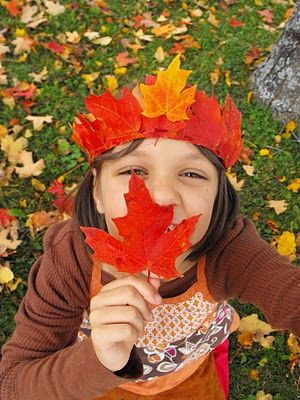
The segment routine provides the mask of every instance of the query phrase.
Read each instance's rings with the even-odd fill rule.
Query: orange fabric
[[[93,400],[182,400],[186,399],[197,400],[225,400],[225,396],[218,377],[215,366],[213,355],[211,353],[197,370],[197,371],[179,385],[171,389],[152,396],[145,396],[133,393],[120,388],[117,388],[109,392],[102,396],[94,398]]]
[[[137,399],[146,397],[155,399],[155,396],[161,396],[162,393],[168,392],[174,390],[176,391],[178,386],[189,380],[191,376],[197,372],[198,370],[200,374],[203,369],[202,365],[207,364],[206,360],[210,359],[210,354],[205,354],[205,355],[185,365],[180,369],[144,382],[128,382],[119,386],[120,394],[125,390],[126,393],[131,392],[140,397],[128,397],[128,399]],[[197,281],[186,291],[180,295],[170,298],[163,299],[162,304],[176,304],[188,300],[198,292],[202,293],[204,299],[210,303],[215,304],[214,309],[217,305],[209,291],[205,274],[205,256],[198,260],[197,271]],[[93,268],[90,292],[92,296],[98,293],[102,286],[101,281],[101,263],[94,263]],[[239,318],[235,314],[231,330],[231,331],[237,328]],[[213,316],[213,312],[207,316],[205,321],[209,321]],[[116,399],[119,397],[108,397],[108,399]],[[200,390],[203,386],[201,382],[201,388],[196,390]],[[118,389],[115,393],[119,393]]]

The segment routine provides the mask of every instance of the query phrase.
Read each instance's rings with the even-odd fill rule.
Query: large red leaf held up
[[[166,230],[172,222],[174,206],[159,206],[153,202],[147,189],[142,179],[133,174],[129,183],[129,192],[124,195],[128,212],[126,216],[118,218],[114,218],[113,220],[118,229],[120,235],[124,240],[120,241],[107,233],[96,228],[86,227],[81,227],[86,237],[86,243],[94,250],[93,259],[102,261],[114,266],[120,271],[135,274],[143,271],[147,269],[161,277],[167,279],[180,275],[175,267],[175,259],[192,245],[188,239],[192,233],[198,220],[199,216],[194,216],[184,220],[171,231]]]

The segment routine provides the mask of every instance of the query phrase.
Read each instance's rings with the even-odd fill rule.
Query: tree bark
[[[271,109],[275,118],[279,119],[285,122],[289,120],[300,120],[300,0],[297,0],[294,11],[277,42],[274,46],[271,53],[267,59],[263,61],[253,73],[251,86],[256,99]]]

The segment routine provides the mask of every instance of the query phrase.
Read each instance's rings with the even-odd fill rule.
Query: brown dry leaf
[[[8,254],[12,253],[7,250],[15,250],[22,241],[18,240],[18,236],[19,224],[17,220],[12,220],[10,226],[6,227],[1,227],[0,230],[0,255],[4,257],[5,256],[10,255]]]
[[[261,346],[269,348],[272,344],[274,340],[274,336],[267,336],[272,332],[276,330],[265,322],[258,319],[258,314],[252,314],[245,317],[240,320],[240,324],[238,330],[242,334],[248,333],[248,336],[244,335],[244,340],[249,349],[250,342],[249,340],[250,336],[250,332],[253,336],[253,341],[260,343]],[[243,344],[243,341],[239,343]],[[248,337],[248,343],[247,339]]]
[[[18,37],[12,41],[12,43],[15,47],[14,51],[14,55],[18,55],[23,53],[24,52],[30,52],[32,47],[34,46],[34,40],[27,36],[23,37]]]
[[[25,119],[31,121],[32,121],[34,130],[38,131],[42,130],[44,122],[45,123],[51,123],[53,118],[53,117],[49,115],[45,116],[36,116],[30,115],[25,118]]]
[[[51,15],[55,16],[60,14],[64,12],[65,11],[65,7],[58,2],[54,2],[49,0],[44,0],[44,3],[46,7],[46,12],[50,15]]]
[[[13,135],[6,135],[1,141],[1,150],[5,153],[8,160],[11,164],[15,164],[19,161],[20,154],[26,147],[28,143],[27,139],[23,137],[21,137],[15,140],[14,139]]]
[[[277,216],[278,215],[282,213],[287,210],[288,204],[285,200],[271,200],[269,201],[268,202],[268,207],[273,208]]]
[[[165,58],[165,53],[162,47],[160,45],[156,50],[154,56],[159,63],[163,62]]]
[[[29,215],[25,225],[29,228],[32,237],[35,237],[37,232],[38,232],[46,228],[60,220],[60,213],[56,211],[55,212],[51,211],[50,212],[42,211],[38,211]]]
[[[248,176],[254,176],[254,166],[250,165],[246,164],[248,165],[244,165],[242,166]]]
[[[174,32],[176,29],[176,28],[173,24],[169,23],[156,27],[152,28],[151,32],[157,37],[168,37],[170,33]]]
[[[39,73],[35,73],[33,72],[28,74],[29,76],[33,78],[34,82],[41,83],[45,80],[47,79],[48,75],[48,71],[47,66],[44,66],[43,70]]]
[[[236,191],[241,191],[244,185],[244,179],[238,181],[237,175],[235,173],[231,173],[227,172],[226,174],[230,182]]]
[[[220,76],[222,75],[221,70],[218,66],[217,68],[216,68],[209,74],[211,83],[214,87],[215,86],[219,80]]]
[[[81,38],[78,32],[76,31],[71,32],[67,31],[66,33],[65,31],[66,37],[67,42],[74,44],[76,44],[80,42]]]
[[[215,27],[218,27],[220,23],[220,22],[210,10],[208,18],[208,22]]]
[[[15,171],[19,176],[21,178],[26,178],[32,176],[37,176],[41,174],[44,168],[44,161],[45,160],[41,159],[34,163],[32,157],[32,152],[28,152],[24,150],[20,153],[20,156],[18,160],[18,163],[23,164],[23,167],[15,167]]]
[[[249,375],[250,379],[257,381],[259,381],[259,371],[256,369],[252,369],[249,371]]]
[[[238,338],[238,343],[244,348],[250,349],[252,347],[253,343],[253,333],[248,331],[246,332],[244,332],[238,335],[237,340]]]
[[[296,336],[292,333],[290,333],[288,338],[287,341],[287,345],[291,353],[296,354],[300,354],[300,338]]]

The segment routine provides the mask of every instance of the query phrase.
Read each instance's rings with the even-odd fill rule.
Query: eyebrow
[[[190,161],[191,160],[206,160],[208,161],[206,157],[199,152],[198,154],[196,153],[190,154],[185,157],[184,156],[184,160]],[[135,150],[130,153],[126,155],[124,155],[124,157],[133,156],[133,157],[138,156],[147,156],[147,153],[139,150]]]

